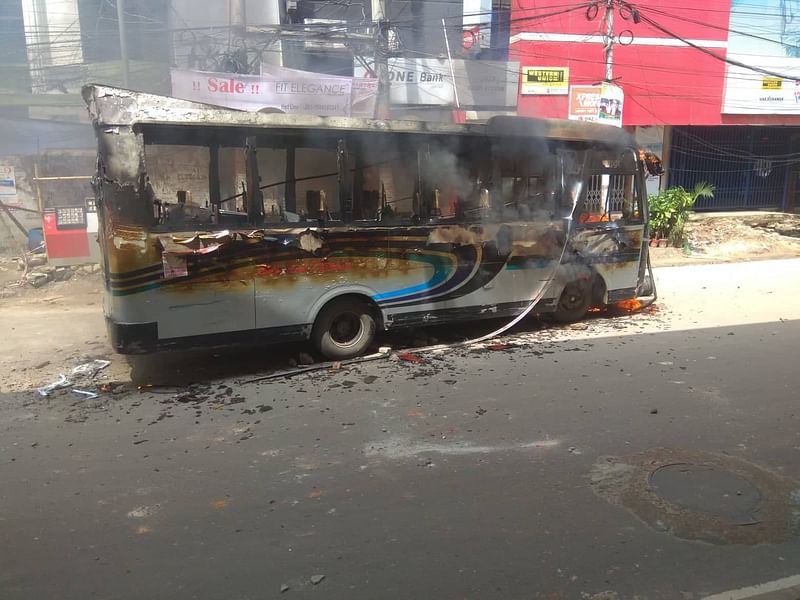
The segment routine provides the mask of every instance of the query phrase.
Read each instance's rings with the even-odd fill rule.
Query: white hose
[[[491,339],[506,332],[520,322],[531,312],[541,299],[555,278],[556,272],[561,265],[566,251],[572,227],[573,219],[573,214],[577,203],[576,201],[579,194],[576,194],[572,209],[570,216],[566,219],[568,223],[565,234],[565,239],[559,259],[545,283],[531,300],[528,306],[522,312],[509,322],[503,326],[489,333],[479,337],[449,344],[440,344],[419,348],[414,348],[412,352],[417,353],[453,348],[475,344]]]

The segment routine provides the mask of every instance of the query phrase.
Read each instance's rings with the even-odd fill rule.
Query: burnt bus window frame
[[[244,192],[223,198],[220,190],[219,155],[222,150],[240,150],[248,167],[245,171],[258,170],[258,159],[248,160],[248,153],[266,149],[286,151],[286,176],[282,181],[264,182],[257,172],[253,178],[245,172],[244,176],[247,181],[259,180],[259,190],[284,184],[286,188],[282,209],[287,212],[291,208],[297,209],[296,184],[302,181],[330,178],[337,179],[336,195],[327,202],[336,208],[323,218],[316,214],[306,214],[305,220],[295,221],[268,222],[263,218],[258,222],[246,219],[246,212],[234,213],[242,217],[240,221],[190,222],[176,226],[154,220],[150,225],[155,231],[186,231],[190,225],[207,230],[223,230],[238,226],[245,227],[294,228],[298,226],[409,226],[420,223],[419,213],[383,221],[375,218],[353,219],[358,200],[355,187],[358,168],[354,162],[360,148],[364,146],[364,138],[386,146],[396,144],[407,153],[412,153],[419,144],[417,135],[398,133],[392,143],[380,140],[387,137],[387,132],[365,132],[342,130],[273,129],[267,134],[260,128],[157,124],[140,126],[144,143],[145,165],[147,161],[148,148],[159,145],[207,148],[209,152],[209,200],[219,205],[250,194]],[[335,157],[336,166],[329,172],[297,177],[296,155],[304,150],[325,151]],[[411,179],[420,180],[416,157],[408,163],[416,166]],[[294,169],[294,178],[289,178],[289,169]],[[400,151],[396,156],[403,158]],[[154,200],[151,192],[150,203]]]
[[[335,159],[330,172],[313,175],[307,179],[331,178],[337,181],[336,196],[327,202],[334,208],[329,215],[307,214],[305,220],[249,222],[246,213],[223,213],[217,222],[188,222],[179,228],[155,221],[149,225],[156,230],[185,231],[192,227],[205,230],[221,230],[239,227],[295,228],[299,226],[334,226],[365,227],[492,223],[534,221],[545,216],[543,211],[536,215],[504,214],[503,175],[499,157],[510,148],[531,146],[531,142],[520,138],[469,133],[446,135],[381,131],[293,129],[289,127],[273,129],[198,125],[148,124],[137,127],[143,135],[145,159],[148,147],[155,145],[191,146],[209,148],[209,205],[222,205],[219,156],[223,149],[240,150],[246,163],[247,139],[256,153],[261,149],[285,151],[285,175],[281,181],[266,181],[257,173],[260,190],[275,186],[285,185],[281,213],[300,215],[297,205],[306,200],[297,197],[297,154],[305,149],[329,152]],[[520,164],[527,163],[522,174],[530,187],[530,179],[540,177],[545,183],[543,188],[550,197],[546,203],[550,218],[560,219],[568,204],[564,156],[575,154],[579,172],[570,176],[584,181],[581,195],[585,196],[595,152],[610,152],[610,148],[579,142],[539,141],[535,152],[519,153]],[[366,169],[376,165],[369,165],[370,147],[397,148],[397,161],[387,152],[390,168],[398,168],[412,184],[404,183],[404,187],[413,191],[412,212],[390,218],[372,212],[365,202],[363,179]],[[448,199],[440,197],[436,201],[437,175],[430,157],[437,151],[452,151],[458,165],[477,178],[488,192],[488,205],[475,217],[464,213],[442,214]],[[536,155],[546,156],[550,165],[534,173]],[[635,182],[639,219],[630,223],[643,221],[641,191]],[[250,167],[258,171],[258,160],[250,161]],[[641,174],[635,171],[626,175],[635,175],[638,183]]]
[[[155,233],[199,230],[214,231],[247,226],[247,214],[224,210],[221,205],[245,194],[240,193],[227,199],[221,197],[221,188],[219,174],[221,150],[234,149],[242,151],[242,160],[246,160],[247,129],[239,128],[205,127],[194,125],[146,124],[136,126],[137,133],[141,133],[143,140],[144,163],[149,166],[148,148],[155,146],[167,146],[204,148],[208,150],[209,162],[207,175],[209,203],[216,202],[220,207],[219,213],[224,212],[228,218],[223,222],[201,222],[189,220],[173,224],[169,223],[166,216],[170,207],[175,208],[178,204],[175,198],[166,198],[162,201],[155,197],[152,187],[151,173],[145,173],[148,199],[151,205],[151,216],[150,229]]]
[[[263,183],[258,172],[257,154],[259,149],[273,149],[284,150],[288,153],[303,149],[326,150],[336,155],[338,143],[337,131],[309,133],[303,130],[280,129],[266,136],[262,128],[228,127],[193,125],[150,124],[139,127],[144,143],[145,165],[149,147],[160,145],[205,148],[209,149],[209,172],[208,179],[210,204],[224,205],[235,199],[244,197],[257,198],[261,196],[260,192],[269,187],[288,184],[289,180]],[[186,231],[193,228],[213,231],[234,228],[250,228],[267,226],[271,229],[290,229],[299,226],[334,225],[342,223],[341,218],[320,220],[311,216],[305,221],[266,222],[263,209],[252,213],[218,210],[217,222],[187,222],[174,225],[162,223],[156,218],[149,225],[155,231]],[[251,192],[248,187],[242,192],[222,198],[219,168],[220,150],[240,150],[246,167],[242,175],[247,182],[259,182],[259,192]],[[339,206],[338,192],[333,200]],[[328,175],[336,178],[336,172]],[[150,203],[154,200],[151,193]]]
[[[633,225],[641,225],[645,223],[645,209],[644,179],[635,150],[631,148],[621,148],[595,144],[587,148],[583,178],[585,183],[581,196],[575,210],[575,216],[579,217],[583,214],[593,214],[588,209],[588,196],[593,177],[609,176],[609,183],[603,196],[599,198],[599,204],[603,210],[600,216],[608,216],[607,220],[579,222],[575,224],[582,228],[597,228]],[[620,211],[610,211],[613,188],[611,184],[615,177],[631,177],[631,188],[633,212],[629,215],[623,215],[616,220],[610,217]]]

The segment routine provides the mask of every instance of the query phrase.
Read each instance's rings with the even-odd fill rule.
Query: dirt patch
[[[24,285],[10,285],[3,288],[5,294],[0,297],[0,318],[3,343],[0,347],[0,361],[5,367],[3,377],[0,381],[0,392],[31,390],[58,380],[59,374],[67,373],[76,366],[96,358],[112,360],[112,366],[103,371],[101,379],[110,380],[120,376],[127,379],[128,365],[118,356],[114,356],[106,336],[101,304],[102,281],[99,274],[95,273],[65,281],[54,281],[39,289]]]
[[[777,213],[743,213],[732,215],[728,214],[723,216],[700,214],[693,215],[686,228],[688,241],[686,248],[651,248],[651,257],[655,266],[667,266],[687,264],[728,262],[800,257],[800,215]]]

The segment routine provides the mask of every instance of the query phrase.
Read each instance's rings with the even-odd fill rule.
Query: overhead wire
[[[656,29],[669,36],[680,41],[689,46],[717,60],[724,62],[728,64],[773,77],[790,80],[797,80],[800,76],[790,75],[752,65],[747,64],[738,60],[723,56],[704,47],[673,32],[645,15],[641,15],[641,19]]]
[[[512,25],[516,23],[525,22],[529,20],[535,20],[539,21],[555,15],[561,15],[585,8],[590,3],[582,3],[578,4],[561,4],[551,5],[537,9],[526,9],[530,11],[535,10],[543,10],[559,6],[559,10],[542,13],[526,17],[518,17],[510,19]],[[627,63],[617,62],[618,66],[643,69],[650,71],[658,70],[666,72],[671,70],[668,66],[661,67],[657,65],[646,65],[634,63]],[[603,64],[600,60],[594,61],[568,56],[566,57],[561,57],[574,62],[580,62],[598,64]],[[327,26],[324,28],[329,32],[334,31],[347,31],[349,26],[338,27],[334,29]],[[686,100],[689,98],[697,100],[702,99],[703,95],[694,94],[684,96]],[[443,58],[439,55],[431,53],[416,53],[422,56],[426,55],[431,58]],[[713,73],[709,76],[722,78],[725,77],[725,73]],[[298,28],[308,29],[311,24],[298,24]],[[691,47],[693,45],[682,38],[676,37]],[[715,58],[720,58],[716,53],[711,53],[705,52]],[[515,53],[514,49],[509,49],[509,53],[512,57]],[[749,78],[734,76],[730,76],[742,80],[746,80]],[[506,69],[507,72],[517,74],[516,70]],[[708,73],[694,72],[696,74],[709,75]],[[259,49],[259,52],[265,52],[270,50],[263,49]],[[176,28],[169,31],[179,31]],[[633,82],[626,82],[627,83],[635,84]],[[474,13],[478,15],[484,13]],[[529,51],[526,55],[531,55]],[[654,96],[650,91],[650,96]],[[709,94],[709,98],[714,97]],[[702,48],[696,48],[702,51]],[[464,18],[460,15],[459,18]],[[160,30],[165,32],[165,29]],[[46,69],[48,67],[41,67]]]
[[[683,21],[703,26],[714,30],[745,37],[767,42],[786,47],[796,48],[798,45],[790,44],[786,44],[776,39],[758,35],[740,30],[713,24],[708,22],[690,18],[683,15],[676,15],[656,8],[648,7],[644,11],[671,18],[679,19]],[[639,9],[640,14],[643,9]],[[737,14],[742,14],[737,11]]]

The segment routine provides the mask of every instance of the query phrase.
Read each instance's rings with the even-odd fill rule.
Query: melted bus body
[[[120,353],[146,353],[171,348],[311,339],[320,352],[333,360],[361,354],[381,329],[518,315],[536,300],[535,310],[562,321],[579,320],[591,308],[648,294],[644,166],[633,139],[622,130],[589,123],[498,116],[485,124],[444,124],[242,112],[102,86],[85,86],[84,94],[98,137],[98,171],[95,180],[105,290],[104,309],[113,346]]]

